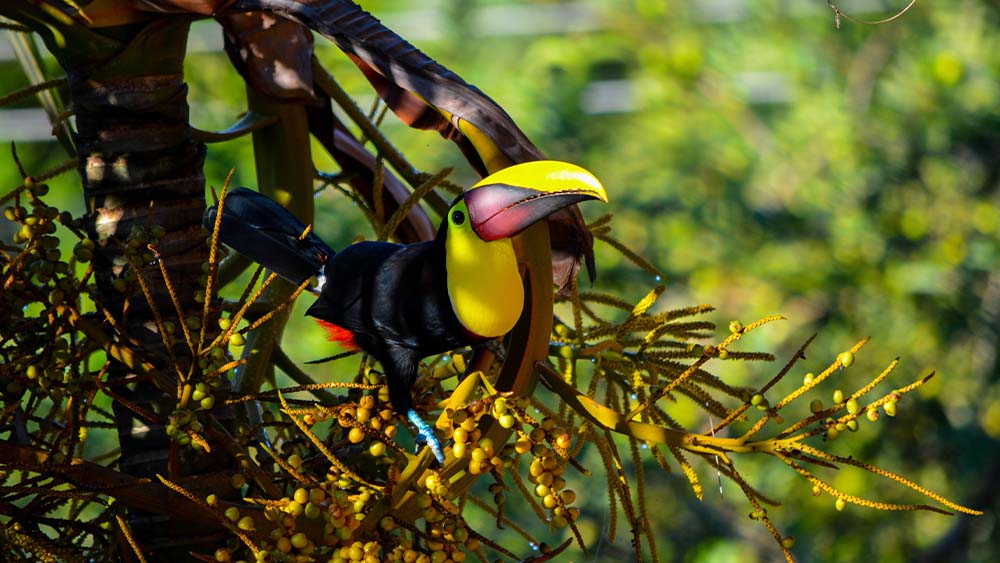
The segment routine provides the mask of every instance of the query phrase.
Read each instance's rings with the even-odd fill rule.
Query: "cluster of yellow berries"
[[[363,544],[354,540],[365,516],[363,511],[374,497],[369,489],[352,493],[342,487],[341,480],[336,472],[331,472],[324,483],[310,488],[300,487],[290,496],[268,504],[264,509],[262,518],[245,513],[233,505],[226,509],[223,514],[237,529],[250,534],[256,541],[256,561],[264,562],[304,563],[314,561],[319,554],[330,555],[330,561],[364,561],[381,560],[378,556],[382,549],[376,541]],[[285,460],[297,470],[301,468],[302,460],[295,453]],[[269,532],[262,538],[257,527],[262,520],[269,522]],[[232,558],[227,549],[225,554],[216,553],[217,561],[227,563]],[[212,507],[219,506],[217,495],[209,495],[205,502]]]
[[[569,507],[576,499],[576,493],[570,489],[566,489],[566,482],[563,476],[572,441],[569,433],[564,429],[556,427],[554,419],[547,417],[524,438],[519,439],[515,444],[515,452],[526,453],[530,451],[534,458],[529,465],[529,481],[535,485],[534,492],[539,499],[543,507],[549,510],[552,525],[561,529],[579,518],[579,509]]]
[[[466,558],[466,550],[476,550],[480,541],[472,535],[461,515],[461,507],[444,497],[448,491],[448,482],[436,472],[430,472],[418,482],[418,486],[424,486],[428,492],[417,494],[416,503],[421,510],[421,515],[428,524],[427,532],[428,538],[426,544],[429,554],[419,555],[416,560],[428,561],[432,563],[462,563]],[[382,525],[383,529],[394,527],[394,522],[387,525]],[[407,561],[407,554],[404,550],[403,561]],[[420,559],[426,555],[427,559]]]
[[[455,411],[451,419],[453,428],[451,437],[453,441],[452,452],[456,460],[468,460],[467,471],[474,476],[495,471],[501,471],[504,465],[504,460],[496,449],[492,439],[482,436],[482,431],[477,424],[485,409],[469,408]]]
[[[373,436],[368,448],[369,453],[374,457],[384,456],[387,448],[386,441],[391,442],[395,437],[397,430],[395,413],[387,405],[377,410],[375,397],[371,395],[363,395],[356,404],[343,405],[337,412],[337,422],[343,429],[349,429],[347,433],[347,440],[352,444],[360,444],[369,436]]]

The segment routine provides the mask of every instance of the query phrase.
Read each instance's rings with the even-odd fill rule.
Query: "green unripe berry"
[[[843,403],[845,398],[844,393],[841,389],[836,389],[833,394],[833,403],[838,404]]]
[[[303,532],[298,532],[292,536],[290,540],[293,547],[297,549],[301,549],[307,546],[309,542],[308,537]]]
[[[292,544],[289,538],[285,536],[281,536],[276,540],[275,547],[278,551],[284,554],[290,553],[292,549]]]
[[[869,421],[874,422],[878,421],[880,417],[880,414],[878,410],[874,408],[868,408],[866,414],[866,416]]]
[[[93,255],[93,251],[87,248],[82,247],[78,245],[74,248],[73,254],[76,260],[81,263],[87,263],[92,259]]]
[[[836,510],[841,511],[842,511],[846,508],[847,502],[842,498],[837,498],[835,505]]]
[[[498,417],[498,422],[500,426],[506,429],[512,428],[516,422],[516,420],[514,416],[508,413],[506,413]]]
[[[242,530],[247,531],[253,531],[255,528],[255,524],[253,518],[249,516],[243,516],[237,523],[237,527]]]
[[[224,330],[228,330],[232,326],[232,322],[230,318],[224,317],[220,317],[218,321],[218,325],[220,329]]]
[[[307,489],[303,488],[298,488],[293,495],[293,499],[301,504],[305,504],[309,502],[309,493]]]
[[[847,401],[846,408],[848,413],[852,415],[857,415],[860,411],[860,404],[856,398],[852,398]]]
[[[318,504],[322,502],[326,499],[326,493],[323,489],[318,487],[315,487],[309,490],[309,501],[315,504]]]
[[[202,382],[196,385],[193,392],[192,391],[191,399],[195,401],[199,401],[205,397],[210,391],[210,387],[206,383]]]
[[[854,362],[854,355],[851,351],[847,351],[842,353],[838,356],[838,360],[840,364],[844,367],[850,367]]]
[[[729,329],[732,334],[737,334],[742,332],[744,328],[741,322],[737,320],[734,320],[729,323]]]
[[[229,344],[235,347],[240,347],[244,346],[245,342],[245,338],[241,333],[236,333],[231,336],[229,340]]]
[[[320,507],[313,503],[309,503],[305,505],[304,513],[306,517],[310,519],[314,519],[318,518],[321,514]]]
[[[810,404],[810,411],[814,414],[818,413],[824,410],[822,401],[818,399],[814,399]]]
[[[897,411],[896,406],[896,401],[888,401],[883,407],[886,414],[891,417],[895,417]]]
[[[764,398],[762,394],[758,393],[756,393],[751,397],[751,401],[750,401],[752,405],[757,406],[761,405],[764,401]]]
[[[859,424],[857,420],[855,419],[848,421],[846,424],[847,429],[848,429],[852,432],[857,432],[859,428]]]
[[[795,544],[795,540],[794,536],[786,536],[781,540],[781,544],[783,548],[787,549],[791,549]]]
[[[225,510],[224,515],[231,521],[235,521],[239,519],[239,512],[238,508],[234,507],[230,507]]]

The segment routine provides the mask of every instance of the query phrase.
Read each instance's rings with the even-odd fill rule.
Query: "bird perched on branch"
[[[337,253],[308,230],[304,224],[273,200],[246,187],[233,190],[223,200],[219,237],[222,242],[297,285],[313,276],[318,276],[318,297],[305,313],[316,318],[330,331],[332,339],[367,352],[380,363],[387,378],[391,406],[416,426],[420,436],[431,448],[439,462],[445,461],[439,444],[430,428],[414,411],[411,393],[422,358],[504,335],[511,330],[522,313],[525,291],[510,238],[556,211],[587,199],[608,200],[604,188],[590,172],[576,165],[555,161],[535,161],[508,167],[483,179],[453,203],[433,240],[405,245],[386,242],[358,242]],[[212,229],[219,210],[212,206],[206,213],[204,224]]]

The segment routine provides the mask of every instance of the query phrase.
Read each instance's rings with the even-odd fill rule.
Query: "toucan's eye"
[[[462,225],[465,220],[465,214],[460,210],[454,210],[451,215],[452,222],[456,225]]]

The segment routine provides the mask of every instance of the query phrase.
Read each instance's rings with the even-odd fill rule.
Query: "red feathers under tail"
[[[318,324],[322,326],[327,331],[329,340],[337,343],[347,350],[357,350],[360,348],[354,338],[354,335],[348,330],[332,323],[323,320],[317,319]]]

